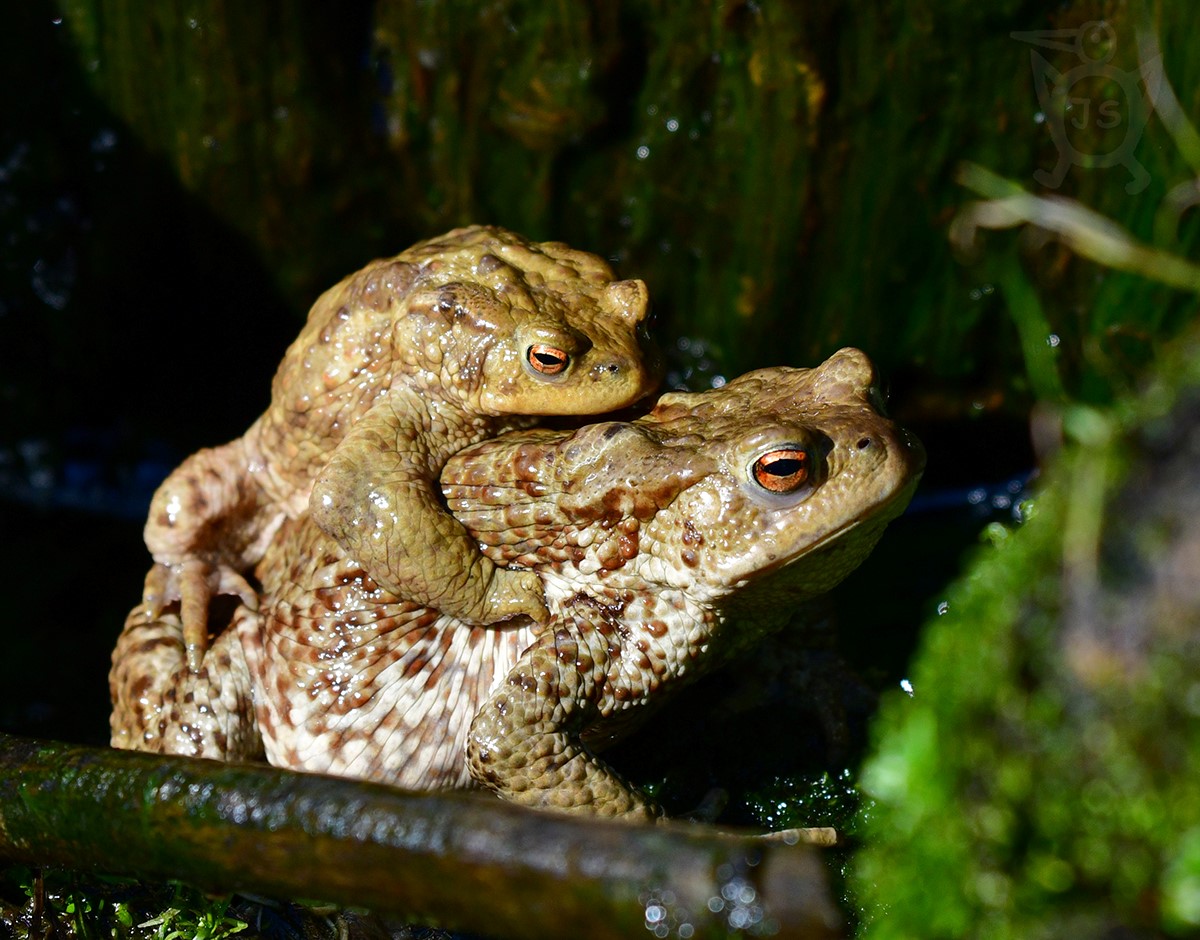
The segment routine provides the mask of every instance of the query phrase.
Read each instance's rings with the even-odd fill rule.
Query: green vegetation
[[[1195,590],[1200,480],[1194,458],[1200,443],[1200,331],[1193,327],[1157,359],[1151,378],[1133,393],[1114,385],[1112,406],[1097,407],[1068,399],[1054,365],[1036,343],[1025,343],[1030,380],[1056,412],[1065,438],[1019,531],[995,528],[926,628],[911,673],[915,695],[886,698],[874,727],[876,747],[861,777],[871,799],[860,828],[865,845],[851,864],[866,937],[1097,938],[1131,930],[1135,935],[1193,935],[1200,930],[1200,739],[1196,717],[1200,705],[1200,599]],[[1144,244],[1107,218],[1073,201],[1035,196],[976,167],[966,168],[963,181],[987,200],[965,208],[957,223],[960,234],[1027,224],[1062,241],[1071,251],[1125,273],[1137,308],[1150,310],[1154,281],[1200,293],[1200,268],[1161,245]],[[1017,271],[1005,291],[1022,335],[1045,335],[1039,298]],[[1167,107],[1172,137],[1191,162],[1195,130]],[[1142,33],[1143,55],[1155,52],[1150,35]],[[1178,209],[1168,199],[1159,216]]]
[[[1200,614],[1194,592],[1177,577],[1194,584],[1195,517],[1185,517],[1200,496],[1200,479],[1179,451],[1200,441],[1200,350],[1193,339],[1142,396],[1109,413],[1076,408],[1063,415],[1070,440],[1044,483],[1030,522],[980,550],[964,577],[945,592],[945,612],[928,626],[911,673],[916,695],[886,698],[874,729],[877,746],[862,775],[872,802],[862,824],[865,847],[853,863],[858,896],[868,910],[866,937],[1099,937],[1117,926],[1185,934],[1200,929],[1200,860],[1194,848],[1200,825],[1200,739],[1196,720]]]
[[[190,195],[254,247],[297,315],[334,278],[373,257],[458,223],[489,221],[603,252],[650,283],[668,337],[702,337],[721,372],[779,362],[808,363],[847,342],[865,347],[887,370],[916,363],[963,383],[982,380],[1021,406],[1030,396],[1010,327],[988,266],[964,267],[946,249],[947,224],[963,198],[954,170],[963,159],[1021,179],[1057,160],[1030,66],[1030,46],[1009,34],[1104,19],[1113,29],[1112,69],[1136,70],[1135,5],[1082,2],[1044,19],[1014,0],[906,5],[867,2],[673,5],[644,0],[572,4],[379,1],[350,9],[213,3],[192,14],[120,0],[64,0],[62,31],[86,86]],[[1072,390],[1103,398],[1107,375],[1138,360],[1195,307],[1160,293],[1152,309],[1136,303],[1138,284],[1123,276],[1096,279],[1094,269],[1049,251],[1031,260]],[[1114,104],[1125,119],[1114,130],[1091,120],[1072,139],[1083,153],[1103,153],[1131,133],[1151,183],[1136,200],[1125,194],[1126,168],[1073,169],[1060,187],[1148,241],[1168,237],[1187,251],[1199,235],[1191,218],[1172,231],[1155,210],[1189,165],[1160,121],[1143,128],[1123,86],[1102,77],[1071,92]],[[1188,2],[1169,0],[1155,7],[1166,69],[1188,91],[1200,81]],[[1064,74],[1078,61],[1062,50],[1044,53]]]
[[[122,879],[89,877],[54,870],[38,872],[19,866],[0,870],[0,929],[13,938],[52,936],[72,940],[225,940],[246,930],[249,924],[230,914],[228,898],[211,897],[183,884],[149,886]]]

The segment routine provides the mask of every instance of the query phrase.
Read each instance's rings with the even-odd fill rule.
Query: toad
[[[384,589],[474,626],[524,616],[540,622],[548,618],[539,578],[529,571],[508,569],[481,554],[462,526],[443,509],[437,489],[437,476],[450,454],[509,428],[527,426],[526,415],[592,415],[626,407],[653,390],[658,374],[642,333],[649,299],[639,280],[616,280],[606,261],[559,243],[533,243],[500,228],[473,226],[416,245],[392,258],[374,261],[319,297],[273,379],[271,405],[240,439],[192,455],[166,479],[153,497],[144,539],[156,562],[146,580],[143,601],[152,617],[178,604],[191,668],[198,669],[208,640],[208,607],[215,594],[234,594],[253,607],[257,595],[245,579],[284,519],[306,514]]]
[[[258,612],[243,608],[198,675],[187,673],[177,615],[158,622],[135,609],[114,655],[114,745],[233,759],[265,755],[274,764],[419,788],[481,785],[518,804],[628,818],[656,818],[660,809],[603,761],[603,748],[674,691],[785,625],[800,602],[829,590],[868,554],[888,523],[905,508],[924,466],[921,444],[878,412],[873,368],[862,352],[845,348],[816,369],[775,368],[753,372],[711,392],[663,394],[653,411],[637,421],[596,423],[573,432],[527,429],[474,445],[453,456],[440,476],[447,505],[495,564],[526,568],[541,578],[552,619],[546,630],[519,623],[507,629],[473,627],[389,591],[309,518],[289,520],[259,567],[263,593]]]

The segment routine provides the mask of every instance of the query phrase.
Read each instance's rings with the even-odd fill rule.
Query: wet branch
[[[674,935],[687,922],[694,937],[729,936],[732,927],[780,937],[836,937],[840,920],[830,903],[821,862],[812,848],[724,834],[696,825],[643,826],[539,813],[468,793],[414,794],[375,784],[284,771],[260,765],[231,764],[99,749],[0,736],[0,859],[100,870],[147,879],[179,878],[207,890],[314,898],[497,937],[641,937],[661,923]]]

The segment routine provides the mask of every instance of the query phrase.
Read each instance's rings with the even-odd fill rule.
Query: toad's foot
[[[117,748],[227,760],[261,759],[263,748],[254,710],[252,687],[237,628],[226,630],[216,641],[198,672],[187,667],[182,625],[175,611],[154,616],[141,604],[130,613],[114,651],[109,681],[113,708],[110,719],[112,746]],[[257,615],[243,607],[234,614],[234,625]]]
[[[510,622],[517,617],[526,617],[537,624],[544,625],[550,618],[545,602],[542,580],[533,571],[500,567],[493,567],[480,615],[476,619],[482,624]]]
[[[475,780],[510,801],[533,807],[647,822],[661,817],[661,810],[582,744],[580,733],[594,715],[596,702],[608,684],[609,655],[604,636],[595,626],[572,622],[559,622],[532,645],[478,713],[470,728],[467,749],[468,769]]]
[[[182,639],[189,669],[194,673],[198,673],[209,644],[209,607],[213,597],[223,595],[237,596],[246,608],[252,611],[258,608],[258,594],[240,573],[222,562],[211,563],[204,559],[195,557],[173,564],[155,563],[146,576],[143,593],[143,605],[150,619],[158,619],[169,606],[177,603],[182,624]]]

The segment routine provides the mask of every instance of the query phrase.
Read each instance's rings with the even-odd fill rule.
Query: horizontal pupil
[[[782,458],[764,463],[762,469],[771,475],[783,477],[790,476],[802,471],[804,467],[803,461],[791,458]]]

